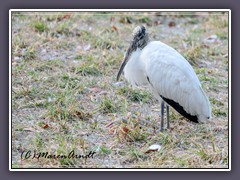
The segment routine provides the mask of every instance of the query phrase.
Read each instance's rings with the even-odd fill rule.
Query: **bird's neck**
[[[133,39],[132,44],[132,49],[135,51],[138,49],[142,50],[148,43],[149,42],[149,38],[147,34],[142,38],[137,40],[135,39]]]

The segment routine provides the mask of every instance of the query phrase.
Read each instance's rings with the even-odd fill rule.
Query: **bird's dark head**
[[[133,31],[132,36],[133,34],[133,41],[137,42],[143,40],[148,35],[145,27],[143,26],[137,26]]]
[[[130,46],[132,46],[132,49],[135,50],[138,48],[143,49],[147,44],[149,40],[148,34],[145,27],[143,26],[137,26],[133,31],[132,36],[133,34],[133,38],[131,44],[130,42]]]
[[[126,52],[122,63],[117,76],[117,80],[118,80],[122,72],[130,57],[132,53],[138,49],[142,50],[148,43],[149,41],[149,37],[145,27],[143,26],[137,26],[133,31],[132,35],[133,35],[132,41],[131,41],[129,46]]]

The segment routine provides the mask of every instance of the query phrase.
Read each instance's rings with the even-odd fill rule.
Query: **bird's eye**
[[[142,35],[144,34],[140,33],[139,32],[138,39],[140,39],[144,36]]]
[[[210,119],[210,117],[207,117],[207,119]]]
[[[145,33],[142,31],[140,32],[139,33],[137,37],[138,39],[142,39],[144,37]]]

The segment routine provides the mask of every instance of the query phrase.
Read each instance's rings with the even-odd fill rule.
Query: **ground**
[[[229,168],[229,118],[228,89],[229,85],[228,28],[228,14],[220,12],[133,12],[12,12],[12,64],[12,99],[11,103],[12,113],[11,121],[12,147],[12,168],[18,168]],[[116,76],[127,47],[131,39],[132,30],[139,25],[144,25],[149,30],[151,40],[159,40],[173,47],[185,57],[192,65],[202,84],[204,90],[210,100],[212,111],[212,123],[196,124],[189,121],[170,108],[170,128],[160,132],[160,105],[147,88],[132,88],[121,75],[120,83],[116,81]],[[76,155],[86,155],[93,151],[94,155],[87,158],[62,158],[42,155],[42,157],[33,156],[34,151],[38,153],[48,153],[48,155],[67,155],[73,150]],[[157,152],[149,150],[149,146],[154,144],[161,145]]]

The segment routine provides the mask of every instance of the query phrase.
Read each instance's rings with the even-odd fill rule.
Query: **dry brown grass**
[[[43,12],[33,13],[21,12],[12,14],[12,168],[71,168],[191,168],[227,168],[229,164],[228,153],[228,35],[228,14],[174,13],[84,13],[73,12],[51,13]],[[213,112],[212,124],[194,124],[183,118],[172,109],[170,114],[171,120],[171,128],[162,132],[158,129],[160,121],[159,114],[160,106],[147,89],[131,89],[125,81],[123,86],[116,86],[116,75],[125,51],[130,39],[132,29],[139,24],[146,25],[151,34],[151,39],[163,41],[176,49],[186,57],[193,65],[206,93],[210,98]],[[76,154],[86,154],[91,151],[97,151],[93,158],[85,159],[21,159],[22,150],[34,150],[56,154],[68,154],[71,150],[75,150]],[[162,150],[150,153],[145,153],[151,144],[161,144]],[[218,35],[215,40],[208,39],[212,35]]]

